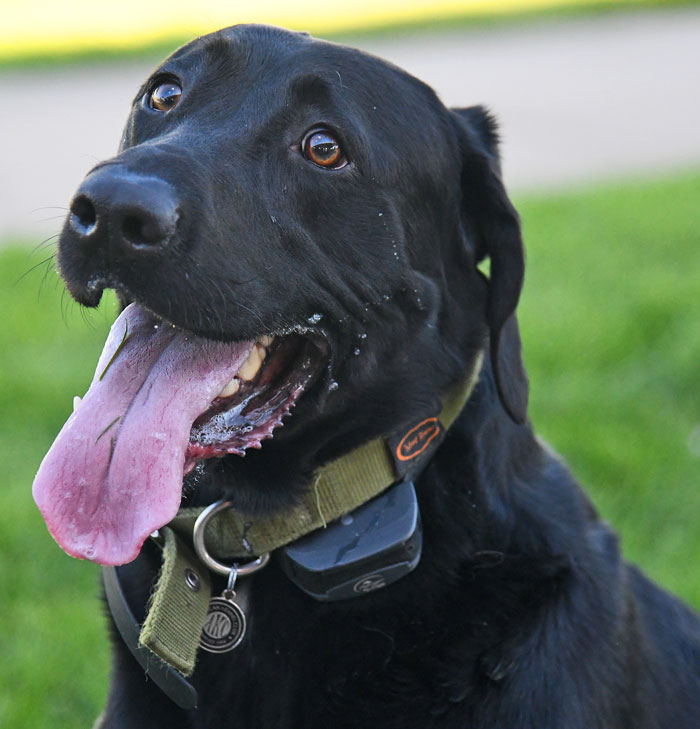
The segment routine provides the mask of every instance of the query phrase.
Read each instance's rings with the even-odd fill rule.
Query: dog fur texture
[[[97,305],[103,288],[115,288],[122,302],[136,301],[170,322],[207,338],[235,341],[296,327],[310,327],[329,344],[328,366],[261,450],[209,460],[184,486],[186,504],[206,504],[225,496],[246,513],[282,512],[307,489],[314,468],[414,419],[469,372],[481,349],[487,353],[476,390],[416,484],[424,531],[423,558],[415,571],[395,584],[359,599],[323,605],[304,594],[286,578],[275,562],[251,579],[250,630],[242,646],[228,655],[201,655],[193,680],[201,698],[198,710],[180,711],[144,674],[115,634],[110,696],[98,725],[104,729],[286,728],[595,729],[697,729],[700,725],[700,623],[692,612],[623,560],[616,535],[605,525],[566,467],[534,434],[527,416],[527,387],[515,314],[525,270],[519,221],[500,180],[495,124],[482,107],[447,110],[427,86],[386,62],[351,49],[267,26],[236,26],[196,40],[173,54],[137,93],[118,154],[89,173],[111,176],[114,191],[146,177],[173,190],[179,215],[165,245],[130,248],[114,225],[87,247],[67,223],[59,245],[59,268],[71,294],[84,305]],[[349,161],[339,169],[323,169],[302,155],[303,135],[317,127],[333,130]],[[143,558],[122,570],[130,602],[144,613],[156,562],[146,548]],[[178,106],[163,114],[144,101],[158,79],[176,79],[183,91]],[[490,259],[489,279],[476,265]]]

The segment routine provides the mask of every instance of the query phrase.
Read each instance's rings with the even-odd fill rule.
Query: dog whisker
[[[40,223],[49,222],[54,220],[65,219],[65,215],[53,215],[55,216],[50,216],[39,219],[35,222]]]
[[[43,265],[49,265],[55,260],[55,254],[51,254],[51,255],[39,262],[33,265],[26,271],[15,281],[13,285],[16,286],[23,280],[31,273],[38,268]]]
[[[50,245],[56,245],[56,239],[60,238],[60,233],[57,233],[51,236],[50,236],[37,245],[32,249],[32,253],[34,253],[41,249]]]
[[[46,210],[61,210],[65,212],[69,212],[69,208],[64,206],[44,206],[42,207],[35,208],[30,211],[31,215],[32,214]]]

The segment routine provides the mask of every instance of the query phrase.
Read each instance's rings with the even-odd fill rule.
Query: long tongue
[[[42,462],[33,485],[33,496],[54,538],[69,555],[109,565],[120,565],[135,559],[148,535],[171,520],[179,509],[185,458],[192,423],[236,373],[250,352],[254,342],[222,343],[196,337],[157,320],[153,315],[133,303],[124,310],[112,327],[88,392],[66,423]]]

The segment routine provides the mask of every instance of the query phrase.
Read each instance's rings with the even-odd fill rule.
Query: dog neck
[[[271,551],[322,527],[348,513],[379,494],[398,481],[414,479],[426,466],[472,394],[482,367],[484,353],[479,353],[468,376],[442,396],[439,411],[417,415],[414,420],[388,436],[372,440],[317,469],[306,492],[298,504],[268,517],[253,517],[232,507],[222,514],[212,538],[207,540],[220,555],[236,559],[245,559]],[[171,526],[184,536],[192,533],[195,522],[204,511],[201,507],[181,509]]]

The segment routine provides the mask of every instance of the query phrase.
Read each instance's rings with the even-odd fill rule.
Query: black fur
[[[239,25],[197,40],[176,52],[158,71],[181,81],[181,103],[166,114],[152,110],[143,102],[153,83],[146,83],[134,102],[118,156],[98,167],[118,186],[149,175],[166,183],[177,213],[161,245],[125,247],[114,229],[88,247],[67,222],[58,252],[61,272],[71,293],[84,304],[95,305],[104,287],[115,287],[123,301],[137,300],[173,323],[208,337],[233,340],[305,325],[316,312],[323,316],[313,327],[330,342],[329,367],[262,450],[211,462],[186,490],[188,503],[208,503],[224,494],[248,512],[271,512],[299,498],[315,466],[409,422],[468,372],[479,350],[490,349],[474,395],[417,483],[424,528],[424,554],[419,567],[402,581],[361,599],[328,605],[313,601],[286,579],[274,562],[251,580],[250,632],[241,648],[224,656],[202,655],[193,680],[200,694],[200,709],[189,713],[176,709],[145,676],[117,638],[111,691],[101,728],[245,727],[250,728],[430,727],[488,729],[687,729],[700,726],[700,623],[690,611],[622,561],[617,541],[562,463],[534,435],[526,416],[527,387],[515,314],[525,266],[518,219],[500,180],[494,123],[482,108],[447,111],[429,88],[393,66],[357,51],[273,28]],[[334,129],[351,163],[338,171],[316,168],[299,151],[305,132],[320,125]],[[127,585],[133,604],[146,604],[151,576],[141,560],[131,567]],[[476,268],[484,257],[490,258],[490,280]]]

